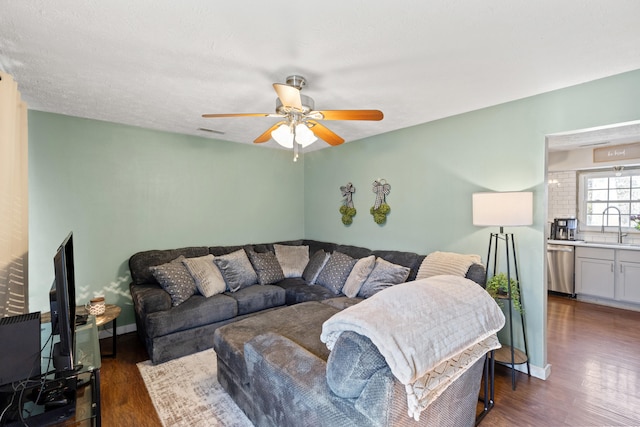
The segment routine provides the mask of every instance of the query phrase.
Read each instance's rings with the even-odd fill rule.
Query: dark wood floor
[[[482,426],[601,426],[605,425],[640,426],[640,313],[600,306],[559,297],[550,297],[548,308],[548,359],[552,366],[552,375],[545,381],[518,373],[517,391],[512,391],[510,369],[500,366],[496,367],[496,406],[482,422]],[[135,364],[148,358],[135,333],[118,336],[118,354],[116,359],[102,359],[102,410],[104,426],[157,426],[161,425]]]

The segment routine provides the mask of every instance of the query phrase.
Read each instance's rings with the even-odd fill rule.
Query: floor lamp
[[[516,389],[515,372],[515,365],[526,363],[528,376],[530,376],[530,369],[524,319],[524,314],[520,312],[524,345],[524,353],[514,347],[513,324],[513,308],[510,282],[514,277],[520,295],[520,281],[516,254],[514,233],[504,233],[504,227],[525,226],[533,224],[533,192],[485,192],[483,193],[474,193],[472,197],[473,213],[473,224],[477,226],[490,226],[499,227],[499,233],[491,233],[487,258],[485,281],[497,273],[500,241],[504,242],[504,254],[506,263],[507,293],[510,344],[495,352],[495,361],[510,364],[512,372],[512,390]]]

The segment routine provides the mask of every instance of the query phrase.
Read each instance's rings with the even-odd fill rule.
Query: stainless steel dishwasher
[[[574,279],[575,265],[574,253],[575,247],[571,245],[547,244],[548,278],[548,290],[551,291],[575,296],[575,281]]]

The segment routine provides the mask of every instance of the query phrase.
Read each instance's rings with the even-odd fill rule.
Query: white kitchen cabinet
[[[611,249],[594,248],[586,247],[577,247],[575,254],[575,266],[576,294],[581,295],[594,296],[613,299],[615,298],[615,250]]]
[[[640,303],[640,251],[618,250],[617,253],[616,276],[616,299],[627,302]]]

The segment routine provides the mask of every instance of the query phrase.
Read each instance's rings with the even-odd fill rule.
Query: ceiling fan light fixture
[[[296,127],[295,138],[296,142],[300,144],[304,147],[307,147],[318,139],[313,132],[309,129],[307,125],[303,123],[299,123]]]
[[[283,124],[270,133],[272,137],[277,143],[286,148],[293,148],[293,140],[294,136],[291,127],[287,124]]]

